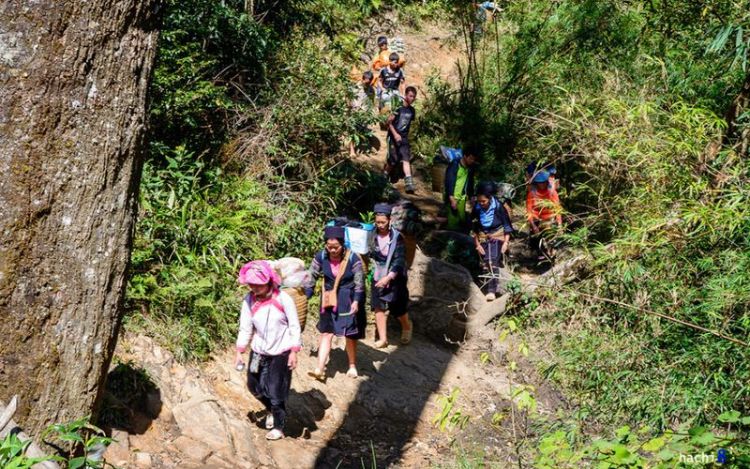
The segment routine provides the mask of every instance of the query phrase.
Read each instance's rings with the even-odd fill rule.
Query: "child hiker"
[[[354,89],[354,98],[351,103],[352,110],[366,112],[372,112],[375,96],[375,90],[372,84],[373,76],[372,72],[369,69],[363,72],[360,81]],[[356,154],[356,146],[354,138],[351,138],[349,143],[350,151],[350,157],[354,157]],[[365,132],[367,128],[362,128],[358,130]]]
[[[395,108],[398,103],[399,105],[404,91],[405,75],[399,63],[399,57],[397,53],[390,53],[388,66],[381,69],[379,77],[380,90],[379,109],[381,110],[388,105],[391,109]]]
[[[404,104],[397,109],[388,119],[388,134],[389,150],[387,160],[384,169],[385,173],[390,177],[392,182],[397,181],[401,173],[403,173],[405,182],[405,191],[410,194],[414,193],[415,189],[410,165],[411,155],[409,140],[409,129],[415,117],[415,110],[412,105],[416,99],[417,92],[415,87],[410,86],[406,88]]]

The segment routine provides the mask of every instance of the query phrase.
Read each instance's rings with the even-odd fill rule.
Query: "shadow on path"
[[[360,341],[358,360],[360,371],[360,381],[356,394],[350,403],[343,422],[324,448],[318,453],[315,468],[361,468],[386,467],[393,464],[397,466],[420,422],[429,424],[435,413],[426,408],[433,394],[438,392],[443,377],[453,358],[453,351],[445,345],[437,345],[416,334],[410,345],[390,345],[387,354]],[[447,296],[444,298],[446,305],[455,300],[465,301],[470,293],[470,285],[452,282],[451,288],[442,289],[439,283],[428,277],[423,279],[424,283],[433,282],[425,287],[421,296],[411,296],[410,314],[414,321],[416,331],[423,330],[419,322],[435,321],[450,324],[454,311],[449,307],[434,309],[429,300],[434,300],[439,291]],[[390,343],[397,343],[400,336],[400,327],[389,328]],[[329,381],[329,386],[335,385],[335,381]]]

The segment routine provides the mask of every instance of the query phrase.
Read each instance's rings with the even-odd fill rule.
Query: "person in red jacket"
[[[550,187],[548,171],[543,170],[537,172],[533,178],[527,192],[526,205],[527,217],[531,232],[531,245],[533,249],[537,250],[540,260],[553,256],[549,252],[543,252],[541,244],[542,238],[549,233],[562,230],[562,210],[557,191]]]

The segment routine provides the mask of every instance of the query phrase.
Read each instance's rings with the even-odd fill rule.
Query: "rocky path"
[[[285,440],[267,442],[259,420],[260,404],[246,391],[245,373],[234,370],[232,346],[201,368],[178,364],[172,355],[144,336],[124,338],[117,349],[118,361],[129,365],[138,379],[150,381],[150,385],[133,387],[146,391],[133,410],[126,424],[112,430],[117,441],[106,453],[108,461],[123,469],[139,467],[170,468],[288,468],[433,467],[447,463],[457,434],[470,435],[471,444],[496,460],[513,459],[495,418],[510,407],[510,391],[513,384],[506,366],[507,354],[488,325],[487,333],[456,346],[449,343],[464,338],[467,320],[473,315],[504,307],[502,300],[487,304],[467,270],[429,257],[418,251],[410,276],[411,312],[417,332],[411,345],[374,349],[374,324],[369,324],[367,338],[360,342],[358,354],[359,379],[346,377],[347,364],[342,340],[332,352],[327,383],[323,384],[306,376],[315,366],[316,333],[314,316],[310,315],[298,367],[294,372],[289,407],[290,415]],[[457,53],[446,44],[447,35],[435,27],[428,27],[420,33],[403,34],[407,47],[409,81],[424,91],[424,80],[429,70],[436,66],[439,74],[450,78]],[[429,217],[435,217],[441,199],[417,174],[417,193],[407,197]],[[386,155],[383,147],[377,152],[357,156],[357,162],[378,171]],[[440,430],[434,420],[449,407],[446,420],[455,423]],[[538,406],[542,412],[555,406],[555,399],[540,397]],[[459,433],[456,427],[464,419],[471,431]],[[398,342],[399,330],[389,331],[390,342]],[[447,408],[446,397],[458,389],[455,400]],[[404,190],[401,182],[395,188]]]
[[[440,399],[455,389],[462,390],[454,408],[479,420],[493,414],[498,402],[508,398],[508,378],[496,368],[481,366],[478,350],[458,350],[438,345],[418,335],[409,346],[392,345],[385,349],[374,349],[371,335],[361,342],[358,353],[359,378],[353,379],[344,375],[347,367],[343,341],[333,350],[326,384],[309,378],[306,372],[316,367],[313,348],[316,338],[314,326],[304,332],[305,347],[294,372],[286,439],[268,443],[258,420],[262,408],[246,389],[244,372],[238,372],[232,367],[233,352],[227,350],[202,369],[187,367],[177,363],[169,353],[145,337],[130,337],[123,341],[118,357],[142,367],[157,387],[133,420],[142,422],[141,430],[114,430],[113,436],[120,440],[108,450],[107,459],[118,467],[211,468],[325,468],[372,467],[429,467],[450,450],[450,434],[437,429],[433,421],[443,408]]]

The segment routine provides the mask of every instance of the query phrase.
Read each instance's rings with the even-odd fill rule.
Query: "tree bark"
[[[68,421],[88,415],[95,408],[116,341],[121,319],[123,292],[132,239],[143,150],[147,92],[157,40],[156,0],[74,0],[62,2],[51,0],[7,0],[0,4],[0,399],[7,400],[14,394],[26,396],[17,414],[21,425],[35,436],[50,423]]]

